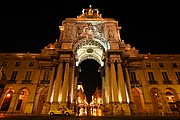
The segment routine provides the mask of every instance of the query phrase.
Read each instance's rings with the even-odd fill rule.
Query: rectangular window
[[[130,72],[130,80],[133,81],[137,81],[135,72]]]
[[[16,62],[15,65],[15,67],[19,67],[21,64],[21,62]]]
[[[6,61],[2,63],[1,66],[2,67],[6,67],[7,66],[7,62]]]
[[[177,68],[178,67],[176,63],[172,63],[173,68]]]
[[[175,72],[177,78],[180,83],[180,72]]]
[[[34,67],[34,62],[29,62],[29,66],[27,67]]]
[[[27,71],[26,73],[25,80],[30,80],[30,79],[32,72],[33,71]]]
[[[49,80],[49,78],[50,70],[48,69],[44,69],[44,75],[43,80]]]
[[[150,63],[146,63],[146,67],[151,67],[151,64]]]
[[[168,72],[162,72],[162,76],[164,80],[165,81],[169,81],[169,79],[167,73]]]
[[[12,81],[16,80],[16,76],[17,78],[18,71],[13,71],[11,76],[10,81]]]
[[[159,67],[164,67],[164,64],[163,63],[159,63]]]
[[[155,81],[153,72],[148,72],[149,81]]]

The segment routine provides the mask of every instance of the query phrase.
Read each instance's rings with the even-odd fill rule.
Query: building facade
[[[59,26],[60,32],[59,39],[44,47],[40,53],[0,53],[1,76],[1,83],[3,83],[3,87],[1,87],[0,110],[9,112],[30,113],[47,114],[50,109],[57,109],[61,106],[66,106],[72,109],[76,106],[77,96],[77,86],[80,69],[79,65],[84,61],[88,59],[95,60],[100,66],[99,70],[101,74],[102,82],[101,97],[102,95],[102,110],[109,114],[121,115],[146,114],[163,114],[161,113],[175,114],[179,114],[180,82],[180,54],[139,54],[138,50],[125,42],[121,39],[120,34],[121,27],[118,26],[118,22],[111,18],[103,18],[98,9],[93,9],[91,6],[87,9],[83,9],[81,15],[77,16],[77,18],[68,18],[62,22],[62,26]]]

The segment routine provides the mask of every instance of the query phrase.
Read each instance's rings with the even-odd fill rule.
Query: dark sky
[[[5,1],[0,5],[4,8],[0,12],[0,52],[28,52],[32,53],[36,52],[40,52],[42,48],[50,43],[54,42],[59,36],[59,30],[58,26],[63,22],[61,21],[68,17],[75,17],[78,15],[80,15],[83,8],[88,8],[91,3],[93,8],[98,8],[103,18],[108,17],[113,18],[118,21],[120,27],[122,26],[121,34],[121,38],[125,40],[125,42],[130,44],[138,49],[140,53],[161,53],[165,54],[174,53],[180,53],[179,41],[180,37],[179,32],[179,15],[178,4],[172,1],[168,1],[158,2],[158,0],[67,0],[63,1],[59,0],[58,2],[52,1],[35,2],[33,1],[20,1],[22,2],[14,1]]]
[[[9,1],[7,0],[1,3],[2,8],[0,12],[0,53],[7,52],[19,52],[24,53],[28,52],[33,53],[40,53],[42,48],[43,48],[50,43],[53,43],[59,36],[59,28],[58,26],[62,25],[62,20],[63,20],[69,17],[71,18],[75,18],[82,13],[82,8],[88,8],[90,4],[94,8],[98,8],[100,13],[103,18],[113,18],[118,21],[120,27],[122,27],[121,34],[121,38],[125,40],[125,43],[129,43],[132,47],[136,47],[139,51],[139,53],[146,53],[171,54],[180,53],[179,40],[180,40],[179,19],[179,4],[172,1],[163,1],[158,2],[158,0],[63,0],[65,1],[59,0],[58,2],[52,1],[45,1],[41,2],[30,0],[29,1],[25,0],[20,2],[18,1]],[[91,61],[92,65],[94,66],[94,70],[96,70],[97,65]],[[86,65],[85,68],[89,68]]]

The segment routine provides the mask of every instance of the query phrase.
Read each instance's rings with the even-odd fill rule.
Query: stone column
[[[54,82],[55,70],[55,66],[53,66],[50,79],[50,83],[47,96],[46,102],[43,107],[42,114],[46,114],[50,109],[50,101],[52,94],[52,93]]]
[[[74,83],[73,90],[74,91],[73,94],[73,102],[76,106],[77,97],[77,93],[78,95],[77,90],[77,79],[79,78],[75,77],[74,79]]]
[[[126,65],[124,69],[125,70],[126,84],[129,97],[129,102],[130,108],[132,113],[136,114],[137,112],[136,106],[135,106],[133,97],[131,87],[129,75],[127,65]]]
[[[62,105],[66,106],[67,102],[68,95],[69,91],[68,90],[69,76],[69,60],[66,61],[64,76],[64,79],[62,89],[62,100],[61,101]]]
[[[111,94],[110,89],[110,81],[109,77],[110,79],[109,72],[109,68],[108,59],[106,59],[105,70],[105,99],[106,99],[105,103],[108,103],[112,101],[111,96],[111,95],[110,92]]]
[[[123,72],[121,64],[121,63],[120,59],[118,62],[117,60],[117,70],[118,76],[117,74],[118,78],[118,84],[119,90],[118,88],[119,92],[118,90],[119,94],[119,100],[120,98],[121,96],[121,114],[128,115],[132,114],[130,112],[130,108],[127,102],[127,98],[126,93],[125,84]]]
[[[127,66],[126,68],[125,66],[125,72],[126,80],[126,84],[129,97],[129,101],[134,103],[133,97],[132,94],[131,86],[130,81],[128,70]]]
[[[105,101],[103,101],[103,109],[107,111],[108,111],[107,115],[108,114],[109,114],[111,113],[108,113],[112,111],[110,110],[111,108],[110,104],[112,101],[112,95],[110,91],[112,90],[110,88],[111,84],[110,80],[109,67],[109,62],[107,57],[106,59],[105,64],[104,68],[105,66],[105,79],[104,82],[105,80],[104,85],[105,90],[104,88],[105,97]]]
[[[118,94],[117,83],[116,76],[115,65],[115,61],[111,60],[111,67],[110,65],[111,71],[111,86],[112,94],[111,92],[112,96],[112,102],[118,102]]]
[[[69,77],[70,75],[69,84],[69,90],[68,103],[69,103],[68,107],[72,109],[74,108],[75,104],[75,100],[74,99],[76,92],[74,91],[75,85],[75,76],[74,78],[75,68],[74,61],[71,61],[70,64],[70,73]]]
[[[51,109],[58,109],[59,106],[58,101],[59,97],[59,93],[61,92],[62,81],[63,67],[63,61],[61,60],[60,59],[59,63],[56,76],[55,81],[55,85],[54,92],[53,101],[51,107]]]
[[[54,65],[53,67],[50,79],[50,83],[48,92],[46,102],[50,102],[51,97],[52,95],[52,91],[54,82],[55,70],[56,69]]]
[[[105,71],[104,67],[100,67],[100,71],[102,80],[102,100],[105,101]]]
[[[121,101],[123,103],[127,103],[127,99],[125,87],[124,75],[123,74],[121,63],[120,61],[117,61],[117,70],[118,76],[117,74],[118,78],[118,83],[119,91],[118,89],[119,95],[118,94],[119,97],[119,101]]]
[[[75,66],[74,74],[74,78],[73,81],[74,79],[73,90],[73,102],[76,108],[77,95],[78,94],[77,91],[77,82],[79,75],[79,67]]]

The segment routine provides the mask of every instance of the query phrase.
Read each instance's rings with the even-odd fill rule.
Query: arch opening
[[[97,91],[98,93],[100,89],[101,91],[102,85],[102,81],[100,72],[98,72],[100,65],[98,62],[92,59],[87,59],[83,61],[82,61],[79,66],[81,70],[80,70],[79,74],[78,83],[81,83],[83,87],[85,96],[88,103],[92,102],[92,96],[97,97],[97,96],[101,96],[102,95],[97,95]],[[99,92],[98,94],[100,94]]]

